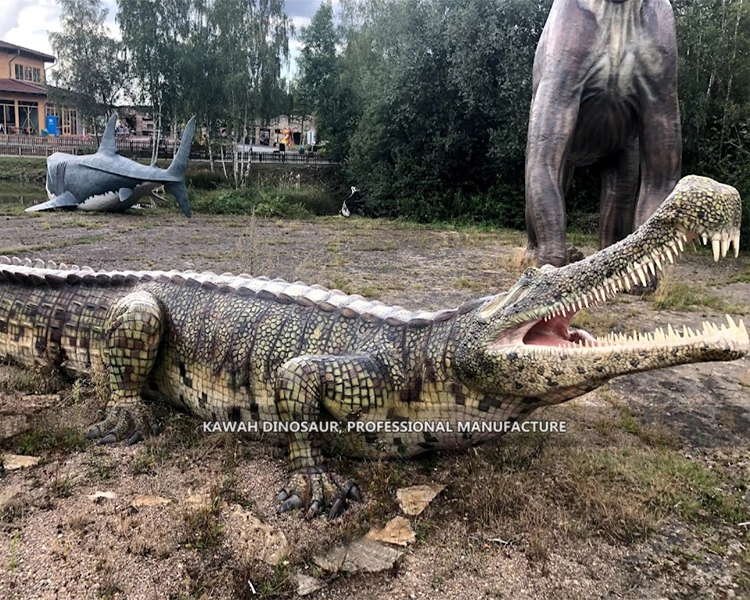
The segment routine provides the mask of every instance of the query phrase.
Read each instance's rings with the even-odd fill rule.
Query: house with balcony
[[[56,57],[0,40],[0,134],[20,134],[37,135],[45,131],[45,120],[47,115],[57,115],[60,135],[80,135],[82,128],[76,109],[65,107],[57,107],[48,100],[48,89],[46,78],[45,65],[54,63]]]

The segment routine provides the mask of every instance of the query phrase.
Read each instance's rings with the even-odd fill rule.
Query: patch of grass
[[[183,516],[184,529],[183,538],[186,546],[204,553],[212,553],[221,547],[224,539],[224,528],[220,520],[220,511],[218,503],[213,502],[211,506],[204,506],[186,511]]]
[[[460,289],[466,289],[470,290],[475,291],[486,289],[487,286],[481,281],[476,280],[466,277],[462,277],[455,280],[452,285]]]
[[[45,451],[53,451],[70,452],[83,450],[87,445],[87,441],[77,428],[37,422],[31,429],[16,436],[7,441],[3,445],[16,454],[27,455],[38,455]]]
[[[65,382],[61,374],[54,370],[49,368],[35,367],[29,368],[15,368],[6,370],[0,377],[0,391],[11,392],[19,392],[25,394],[38,394],[42,395],[54,393],[60,390],[65,386]]]
[[[659,310],[693,311],[707,308],[717,312],[742,313],[746,312],[746,307],[741,305],[734,305],[727,303],[725,299],[708,294],[705,290],[693,283],[689,284],[678,281],[669,277],[665,277],[660,282],[652,298],[654,309]]]
[[[628,444],[618,441],[616,431],[612,440],[601,446],[588,442],[582,445],[579,440],[555,438],[554,445],[547,434],[510,435],[502,447],[482,450],[465,462],[457,463],[466,472],[453,472],[454,480],[449,486],[450,510],[459,515],[472,515],[469,525],[483,535],[505,539],[524,539],[526,553],[543,558],[546,547],[563,539],[599,537],[618,543],[631,543],[646,538],[668,519],[709,528],[750,520],[750,510],[732,474],[684,456],[680,451],[668,447],[646,445],[638,441]],[[639,429],[633,421],[627,420],[619,436],[629,435],[623,429]]]
[[[331,289],[338,289],[347,294],[353,294],[353,288],[351,282],[347,279],[341,276],[334,276],[330,281],[328,287]]]

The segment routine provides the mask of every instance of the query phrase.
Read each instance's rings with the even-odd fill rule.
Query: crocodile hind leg
[[[347,414],[355,403],[359,404],[361,398],[368,398],[373,386],[365,381],[373,381],[366,372],[373,363],[372,358],[356,356],[304,356],[290,360],[278,369],[275,387],[275,402],[280,419],[285,422],[313,423],[319,421],[323,406],[335,415]],[[315,432],[300,427],[300,431],[288,432],[287,437],[289,446],[291,477],[286,487],[278,496],[278,512],[307,507],[306,519],[313,518],[329,508],[328,518],[333,519],[345,509],[347,499],[358,501],[360,497],[359,488],[351,481],[342,482],[338,476],[325,467],[321,446],[320,436]]]
[[[163,310],[155,297],[148,292],[140,291],[124,297],[113,306],[105,322],[106,342],[105,359],[109,380],[110,401],[105,419],[91,427],[87,435],[89,439],[98,439],[98,443],[103,444],[126,440],[129,445],[139,441],[152,431],[142,405],[141,393],[154,366],[163,332]]]

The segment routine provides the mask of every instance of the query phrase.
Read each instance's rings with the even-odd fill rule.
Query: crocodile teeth
[[[681,237],[678,237],[676,241],[679,248],[680,252],[684,252],[684,246],[683,241]]]
[[[718,262],[720,254],[720,241],[717,239],[713,239],[711,243],[712,243],[713,255],[715,263],[716,262]]]
[[[726,257],[727,253],[728,253],[730,240],[726,237],[722,237],[721,242],[721,255],[722,257]]]
[[[643,287],[647,287],[647,283],[645,274],[641,266],[636,271],[641,283]]]

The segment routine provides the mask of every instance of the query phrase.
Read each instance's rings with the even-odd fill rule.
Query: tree
[[[339,36],[333,23],[333,8],[330,0],[323,0],[308,26],[302,29],[300,39],[303,44],[298,62],[299,74],[297,90],[298,94],[297,106],[307,115],[314,115],[319,138],[326,139],[329,128],[335,119],[333,102],[339,77],[336,50],[336,46],[339,41]]]
[[[63,12],[61,16],[62,31],[49,33],[51,45],[57,56],[57,66],[52,72],[54,83],[62,89],[51,89],[51,100],[75,105],[83,119],[89,120],[112,113],[119,94],[128,83],[128,66],[123,54],[123,45],[109,36],[105,24],[107,9],[102,7],[101,0],[57,0]]]

